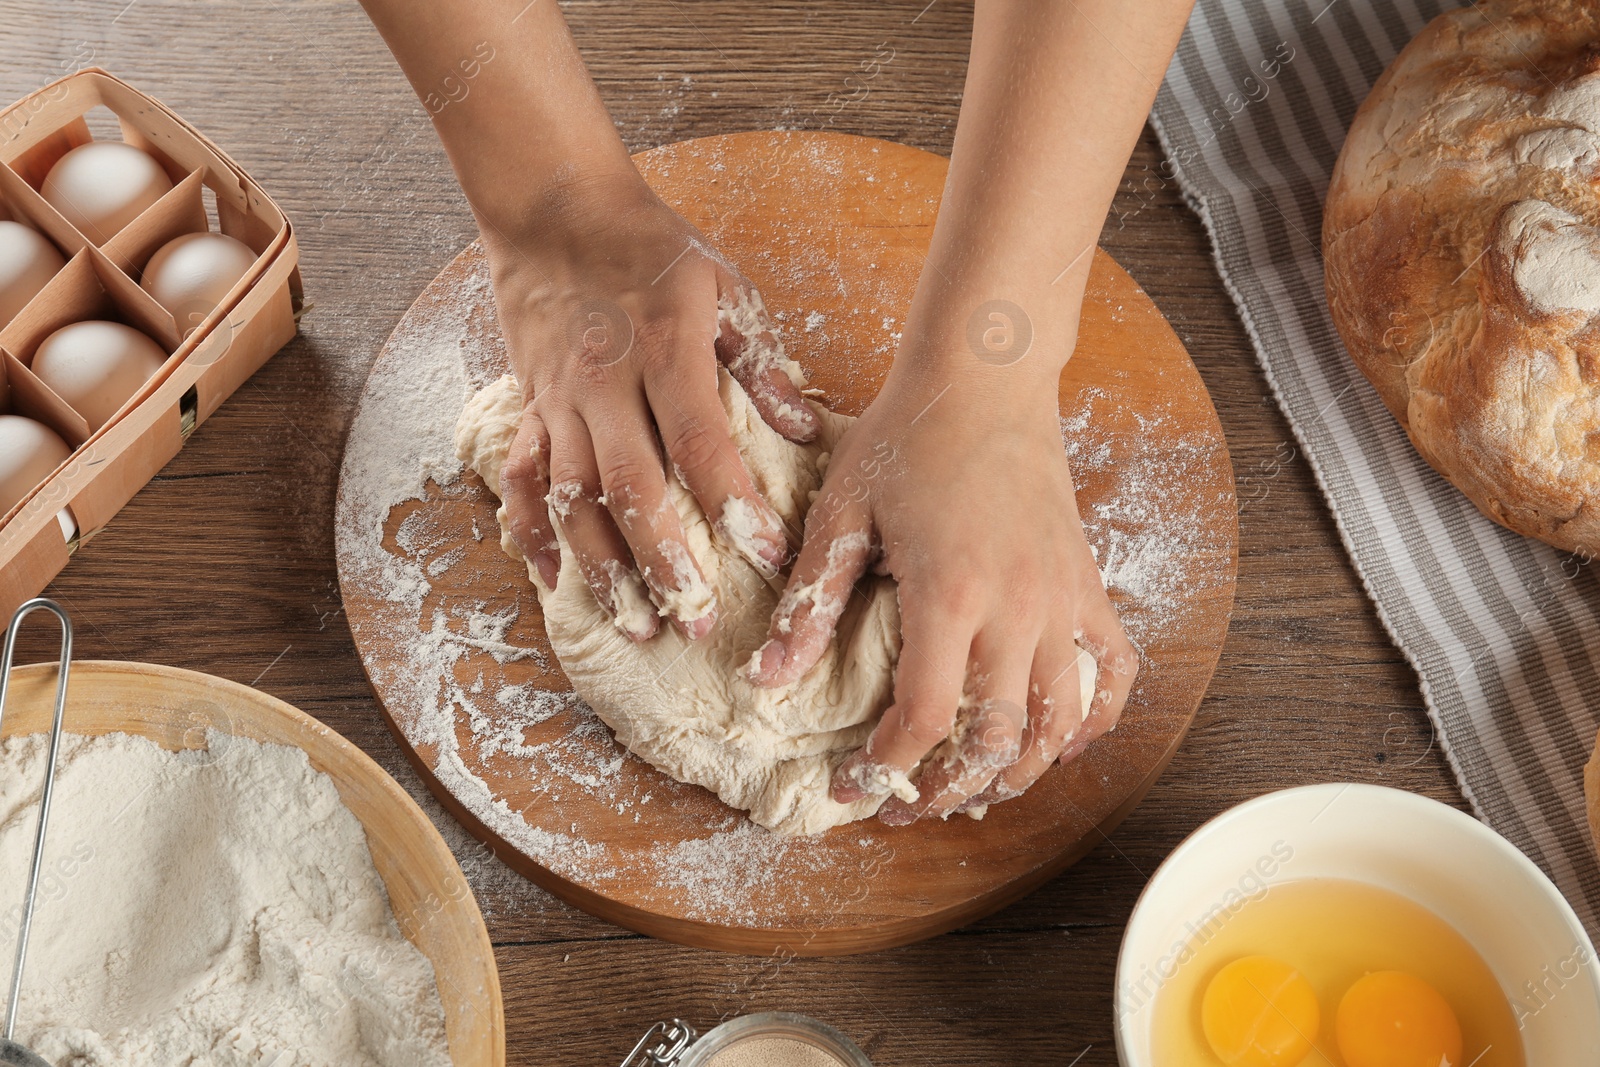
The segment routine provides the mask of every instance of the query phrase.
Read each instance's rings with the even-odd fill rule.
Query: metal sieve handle
[[[10,1047],[14,1033],[25,959],[40,874],[62,728],[72,650],[72,625],[65,611],[55,602],[46,598],[35,598],[23,604],[13,616],[5,634],[3,651],[0,655],[0,722],[3,722],[4,709],[9,690],[16,635],[25,617],[36,610],[43,609],[53,613],[61,622],[62,634],[57,691],[47,759],[46,777],[44,782],[30,870],[19,930],[2,1044]]]

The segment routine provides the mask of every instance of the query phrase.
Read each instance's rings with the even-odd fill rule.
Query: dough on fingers
[[[829,797],[829,783],[842,760],[864,743],[892,697],[894,671],[901,645],[895,581],[871,573],[857,584],[841,616],[836,634],[814,667],[791,685],[768,690],[751,684],[745,672],[752,654],[763,645],[788,574],[765,575],[748,560],[749,553],[720,536],[673,471],[667,472],[668,499],[677,512],[692,553],[715,592],[722,614],[708,637],[692,642],[669,625],[644,644],[632,642],[599,604],[584,581],[557,522],[562,560],[555,589],[546,586],[532,567],[527,570],[540,598],[550,644],[574,688],[630,751],[679,781],[703,786],[762,826],[782,834],[813,834],[876,813],[889,788],[850,804],[838,804]],[[796,535],[820,487],[827,459],[853,420],[811,403],[822,430],[809,444],[794,444],[767,426],[741,386],[724,370],[719,370],[719,392],[733,439],[759,492]],[[472,396],[458,420],[457,455],[499,496],[499,475],[522,415],[522,393],[508,375]],[[502,549],[514,559],[524,559],[507,532],[501,507]],[[1083,707],[1093,694],[1094,671],[1081,671]],[[640,600],[631,611],[660,610],[660,605]],[[942,758],[942,745],[929,758]]]

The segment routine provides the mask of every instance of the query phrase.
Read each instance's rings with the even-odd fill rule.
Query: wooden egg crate
[[[96,534],[181,448],[187,437],[240,385],[295,335],[303,296],[292,226],[275,203],[236,162],[167,107],[97,67],[66,76],[0,111],[0,204],[11,218],[40,232],[67,257],[67,264],[11,321],[0,326],[0,412],[27,415],[51,427],[74,449],[70,456],[0,520],[0,617],[38,593],[65,567],[73,551]],[[149,153],[166,170],[174,188],[109,238],[82,233],[46,201],[39,191],[52,166],[68,151],[94,139],[85,115],[102,106],[117,117],[123,140]],[[38,344],[61,326],[88,319],[110,319],[140,329],[168,354],[163,366],[97,431],[31,371]],[[197,322],[180,323],[138,285],[141,272],[157,250],[177,236],[214,229],[247,245],[257,256],[251,268],[213,311]],[[214,199],[215,228],[207,214],[206,192]]]

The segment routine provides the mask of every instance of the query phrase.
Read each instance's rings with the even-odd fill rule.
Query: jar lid
[[[620,1067],[740,1067],[744,1062],[781,1065],[783,1060],[774,1061],[770,1054],[801,1053],[807,1058],[795,1060],[796,1067],[873,1067],[859,1047],[837,1029],[807,1016],[786,1012],[766,1012],[739,1017],[718,1026],[697,1039],[694,1028],[680,1019],[655,1024],[640,1040]],[[789,1049],[765,1048],[769,1055],[759,1062],[740,1053],[755,1053],[760,1045],[789,1045]]]

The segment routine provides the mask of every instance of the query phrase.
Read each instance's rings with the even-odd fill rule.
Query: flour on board
[[[337,533],[342,578],[383,603],[383,639],[399,646],[380,662],[367,656],[367,667],[408,737],[437,751],[433,774],[467,811],[505,841],[556,875],[578,883],[605,884],[646,866],[661,893],[688,902],[689,917],[716,923],[760,923],[763,901],[782,891],[788,908],[826,908],[828,900],[797,898],[799,882],[846,887],[862,859],[808,841],[776,837],[731,814],[708,821],[702,837],[625,852],[616,844],[587,839],[573,825],[537,825],[495,793],[477,769],[485,758],[513,766],[536,794],[554,799],[575,795],[611,809],[629,823],[691,788],[665,779],[643,791],[626,784],[629,758],[575,695],[502,676],[520,663],[546,668],[537,650],[519,647],[510,636],[523,611],[538,611],[531,589],[472,604],[435,590],[468,586],[463,569],[478,566],[455,554],[461,543],[495,527],[486,492],[463,483],[453,444],[454,421],[467,395],[503,374],[506,359],[494,319],[486,263],[480,254],[466,283],[414,309],[396,331],[369,385],[350,432],[342,471]],[[1112,439],[1094,413],[1117,402],[1102,390],[1086,389],[1061,421],[1064,443],[1080,485],[1091,477],[1114,488],[1083,514],[1085,530],[1130,638],[1140,647],[1187,624],[1204,584],[1218,580],[1208,561],[1227,547],[1206,530],[1186,488],[1211,463],[1213,446],[1203,438],[1177,444],[1150,433],[1167,415],[1150,412],[1133,441]],[[856,297],[870,323],[882,322],[881,352],[893,352],[899,328],[886,294],[869,283]],[[845,285],[836,267],[821,261],[785,265],[780,275],[815,271],[823,284]],[[452,528],[434,515],[440,499],[482,508]],[[577,726],[533,742],[528,732],[560,714]],[[1144,672],[1163,669],[1147,656]],[[820,871],[827,879],[798,878]]]

